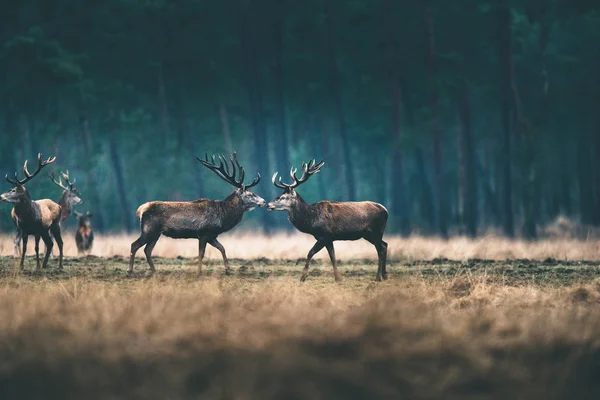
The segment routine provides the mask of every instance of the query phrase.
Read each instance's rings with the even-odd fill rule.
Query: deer
[[[32,179],[46,166],[54,162],[56,158],[50,157],[44,161],[38,153],[38,166],[34,172],[30,173],[27,166],[28,162],[26,159],[23,168],[25,179],[19,180],[16,171],[13,180],[6,174],[5,179],[14,186],[11,190],[0,195],[0,200],[14,204],[14,210],[15,222],[22,235],[22,251],[20,265],[21,271],[24,267],[24,260],[27,248],[28,238],[31,234],[35,237],[36,271],[40,271],[39,246],[40,237],[47,247],[41,268],[46,268],[53,244],[50,232],[56,241],[59,248],[59,269],[63,269],[63,244],[60,226],[61,206],[50,199],[45,199],[33,201],[28,191],[24,185]]]
[[[388,217],[388,210],[382,205],[373,201],[351,202],[337,202],[324,200],[313,204],[307,204],[295,189],[305,182],[313,175],[319,172],[325,163],[322,161],[317,164],[314,159],[308,163],[302,162],[303,175],[298,179],[296,175],[297,169],[292,167],[290,171],[291,184],[283,183],[281,176],[277,181],[278,171],[272,177],[272,183],[278,188],[283,189],[283,193],[267,204],[268,211],[280,210],[288,212],[288,218],[294,227],[300,231],[314,236],[317,241],[308,254],[300,280],[305,281],[308,274],[310,261],[324,246],[327,250],[333,267],[335,281],[341,281],[338,273],[333,241],[348,240],[352,241],[364,238],[375,246],[378,256],[378,270],[376,276],[376,281],[387,280],[386,264],[387,254],[387,243],[382,240]]]
[[[218,235],[235,227],[242,219],[244,213],[265,205],[267,201],[248,190],[258,184],[261,178],[260,172],[248,186],[244,184],[245,170],[238,162],[236,152],[230,155],[231,169],[226,158],[222,155],[218,155],[219,163],[218,167],[214,155],[210,160],[207,153],[204,159],[196,157],[199,162],[225,181],[236,188],[230,195],[223,200],[214,200],[202,198],[192,201],[154,201],[143,204],[137,209],[136,216],[140,219],[141,236],[131,244],[130,262],[127,273],[132,274],[135,256],[139,248],[145,245],[144,252],[150,268],[150,277],[156,270],[151,256],[154,248],[161,235],[177,239],[185,239],[194,238],[199,240],[199,253],[198,276],[202,274],[202,263],[207,243],[219,250],[223,258],[226,274],[230,274],[230,267],[224,246],[217,240]]]
[[[79,226],[75,238],[78,251],[79,255],[80,254],[90,251],[93,243],[94,235],[91,226],[90,218],[94,215],[89,210],[84,214],[75,211],[74,216],[79,220]]]
[[[60,223],[70,216],[72,212],[73,206],[81,204],[82,202],[77,189],[74,185],[77,179],[70,180],[68,171],[64,172],[61,171],[62,178],[65,179],[67,186],[64,185],[61,178],[57,182],[54,172],[49,173],[50,180],[64,191],[63,192],[58,202],[61,207],[61,214]],[[17,228],[17,232],[14,241],[14,246],[16,254],[20,254],[20,246],[22,234],[14,207],[11,212],[11,216]]]

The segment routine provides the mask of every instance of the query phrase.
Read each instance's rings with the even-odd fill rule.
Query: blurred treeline
[[[269,179],[276,169],[287,176],[290,166],[312,158],[326,160],[325,169],[298,190],[308,200],[375,200],[387,206],[390,212],[389,233],[472,234],[496,227],[511,235],[536,236],[536,228],[560,215],[578,218],[585,224],[600,224],[600,6],[592,0],[401,1],[397,0],[210,0],[19,0],[0,5],[0,172],[20,171],[25,157],[32,161],[38,152],[59,157],[53,169],[67,168],[77,179],[85,204],[78,208],[94,210],[97,231],[136,230],[135,209],[144,201],[224,197],[233,189],[197,162],[193,156],[236,150],[250,180],[258,169],[264,178],[255,191],[268,200],[277,194]],[[250,212],[246,226],[290,229],[284,213]],[[58,198],[61,191],[42,176],[28,186],[34,197]],[[8,204],[1,206],[0,230],[12,230]]]

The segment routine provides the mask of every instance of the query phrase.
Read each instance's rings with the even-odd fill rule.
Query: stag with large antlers
[[[60,257],[59,260],[59,268],[62,269],[63,259],[63,244],[60,227],[61,206],[49,199],[45,199],[33,201],[24,185],[32,179],[40,172],[42,168],[55,161],[55,157],[51,157],[44,161],[38,153],[38,167],[33,173],[29,173],[26,160],[24,164],[23,171],[25,175],[25,179],[19,180],[16,172],[14,179],[10,179],[6,174],[5,179],[14,186],[10,191],[0,195],[0,200],[13,203],[14,207],[15,222],[22,233],[22,240],[23,244],[20,264],[21,270],[24,266],[24,260],[27,248],[28,236],[32,234],[35,238],[36,270],[40,270],[39,249],[39,241],[41,237],[46,245],[46,253],[42,264],[42,268],[46,267],[53,245],[50,232],[55,239],[59,248]]]
[[[382,239],[387,222],[388,213],[385,207],[380,204],[371,201],[357,202],[344,202],[322,201],[310,205],[305,202],[295,189],[315,174],[319,172],[323,165],[323,161],[317,163],[313,160],[308,163],[302,163],[303,173],[301,177],[297,178],[295,168],[290,169],[290,175],[293,182],[289,184],[283,183],[281,177],[277,180],[278,172],[273,175],[272,182],[276,187],[283,189],[283,193],[267,205],[267,210],[288,210],[288,219],[299,231],[313,235],[317,242],[309,252],[301,278],[301,282],[305,280],[308,274],[309,264],[314,255],[325,246],[331,260],[336,281],[340,280],[336,264],[335,253],[333,242],[337,240],[356,240],[364,238],[375,246],[378,254],[378,263],[377,280],[387,279],[386,263],[387,253],[387,243]]]
[[[194,201],[180,202],[170,202],[156,201],[145,203],[138,208],[136,215],[140,219],[141,229],[141,235],[136,241],[132,243],[128,273],[133,271],[135,255],[139,248],[145,245],[144,251],[150,268],[150,275],[156,271],[151,256],[153,250],[161,234],[175,239],[190,238],[199,239],[199,260],[198,275],[202,273],[202,263],[207,243],[220,250],[224,261],[226,272],[231,271],[224,247],[217,239],[218,235],[235,227],[241,220],[245,211],[249,211],[265,205],[265,200],[248,190],[260,182],[260,174],[248,185],[243,184],[245,173],[244,168],[240,166],[235,152],[230,156],[231,169],[228,161],[222,155],[218,156],[219,162],[218,166],[214,156],[210,160],[207,154],[204,160],[196,157],[200,163],[210,169],[218,176],[237,189],[224,200],[214,200],[201,198]]]
[[[70,216],[74,205],[82,204],[77,188],[74,186],[76,179],[70,180],[68,171],[66,172],[61,172],[62,178],[64,178],[67,185],[63,184],[61,177],[57,182],[54,172],[49,173],[49,177],[53,183],[60,187],[63,191],[58,203],[61,207],[61,214],[60,223]],[[12,218],[17,228],[17,233],[14,242],[15,251],[18,255],[20,251],[20,245],[22,236],[22,232],[19,223],[14,207],[11,213]]]

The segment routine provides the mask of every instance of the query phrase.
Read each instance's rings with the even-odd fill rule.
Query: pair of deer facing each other
[[[313,235],[317,241],[308,254],[301,278],[303,282],[308,274],[309,263],[315,254],[325,247],[331,260],[336,281],[341,280],[337,268],[333,242],[337,240],[356,240],[364,238],[375,246],[378,256],[378,268],[376,280],[387,279],[386,261],[387,255],[387,243],[382,239],[387,222],[388,213],[385,207],[372,201],[354,202],[344,202],[322,201],[308,205],[297,192],[296,188],[320,171],[325,162],[317,162],[302,163],[303,174],[299,179],[296,175],[296,169],[292,168],[290,172],[292,183],[284,184],[276,171],[272,178],[272,182],[276,187],[283,189],[283,193],[267,204],[265,200],[248,190],[259,183],[261,177],[259,173],[249,186],[244,184],[245,170],[240,165],[234,152],[230,157],[230,164],[223,155],[218,155],[219,163],[218,167],[214,155],[210,160],[207,154],[204,160],[197,157],[198,161],[237,189],[224,200],[199,199],[187,202],[170,202],[156,201],[145,203],[138,208],[136,215],[140,219],[141,233],[140,237],[132,243],[128,273],[132,273],[136,253],[143,245],[151,275],[155,270],[151,254],[161,234],[173,238],[197,238],[199,242],[199,259],[198,274],[202,272],[202,263],[207,243],[221,251],[227,273],[230,268],[224,247],[217,239],[218,235],[231,229],[240,222],[244,213],[258,207],[266,206],[269,211],[284,210],[288,212],[288,219],[299,231]]]
[[[35,177],[44,167],[54,162],[56,158],[51,157],[44,161],[38,153],[38,165],[34,173],[29,172],[27,167],[28,161],[24,162],[23,171],[26,177],[20,181],[15,172],[15,179],[10,179],[6,174],[5,179],[14,186],[11,190],[0,195],[0,200],[13,203],[14,207],[10,214],[17,228],[17,234],[15,240],[15,249],[19,251],[19,244],[22,240],[22,247],[20,267],[24,268],[24,262],[29,236],[33,235],[35,239],[36,269],[40,270],[39,247],[40,237],[44,242],[47,248],[41,268],[46,268],[53,246],[52,236],[55,240],[59,248],[59,270],[63,265],[63,243],[61,234],[60,223],[70,216],[73,206],[82,203],[77,190],[74,185],[75,181],[71,182],[67,173],[61,173],[68,186],[63,185],[61,177],[57,182],[53,172],[49,176],[53,182],[64,190],[58,204],[48,199],[32,200],[25,184]],[[79,249],[84,251],[89,249],[93,240],[93,234],[89,225],[89,218],[91,213],[82,214],[75,212],[75,216],[80,220],[80,226],[76,239]]]

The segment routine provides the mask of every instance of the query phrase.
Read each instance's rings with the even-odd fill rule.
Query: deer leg
[[[36,270],[40,270],[39,248],[39,246],[40,236],[36,234],[35,239],[35,247],[36,265]]]
[[[378,251],[378,255],[381,261],[380,261],[382,265],[381,270],[382,268],[382,278],[387,281],[387,271],[386,267],[387,257],[387,252],[388,244],[384,241],[382,239],[381,243],[381,247]]]
[[[338,272],[336,264],[335,252],[333,242],[329,242],[326,246],[329,256],[333,266],[335,281],[339,281],[341,280],[339,275]]]
[[[17,231],[15,236],[14,243],[15,254],[18,256],[20,255],[20,250],[21,252],[20,246],[22,238],[22,230],[19,228],[17,228]]]
[[[24,268],[24,260],[26,253],[27,249],[28,237],[28,235],[26,234],[22,236],[22,252],[21,256],[20,269],[23,270]]]
[[[200,276],[202,272],[202,264],[205,253],[207,243],[208,243],[207,239],[204,237],[200,237],[199,240],[199,261],[198,272],[198,276]]]
[[[326,242],[321,241],[317,241],[315,244],[308,253],[306,263],[301,276],[300,281],[305,281],[308,274],[309,266],[309,264],[314,255],[320,251],[326,244]]]
[[[42,234],[42,238],[45,244],[46,248],[44,259],[42,264],[42,268],[45,269],[47,265],[51,252],[52,252],[53,244],[52,238],[50,236],[49,231],[44,231]]]
[[[142,235],[135,241],[131,244],[130,258],[129,267],[127,271],[127,274],[131,274],[133,271],[135,256],[138,250],[147,243],[147,241],[144,233],[142,233]]]
[[[155,267],[151,257],[152,253],[153,250],[160,236],[152,240],[149,240],[144,249],[144,252],[146,256],[146,258],[151,270],[150,275],[153,275],[155,271]]]
[[[58,224],[53,224],[50,229],[53,237],[55,239],[59,249],[59,269],[63,270],[63,241],[62,239],[60,225]]]
[[[387,256],[387,243],[382,240],[380,236],[374,237],[370,235],[363,237],[368,241],[374,245],[377,251],[378,257],[378,268],[376,276],[376,281],[381,281],[387,279],[387,273],[385,269],[385,265]]]
[[[225,250],[221,243],[215,238],[207,242],[216,248],[221,252],[224,262],[226,272],[227,274],[230,270],[229,262],[228,261]]]

